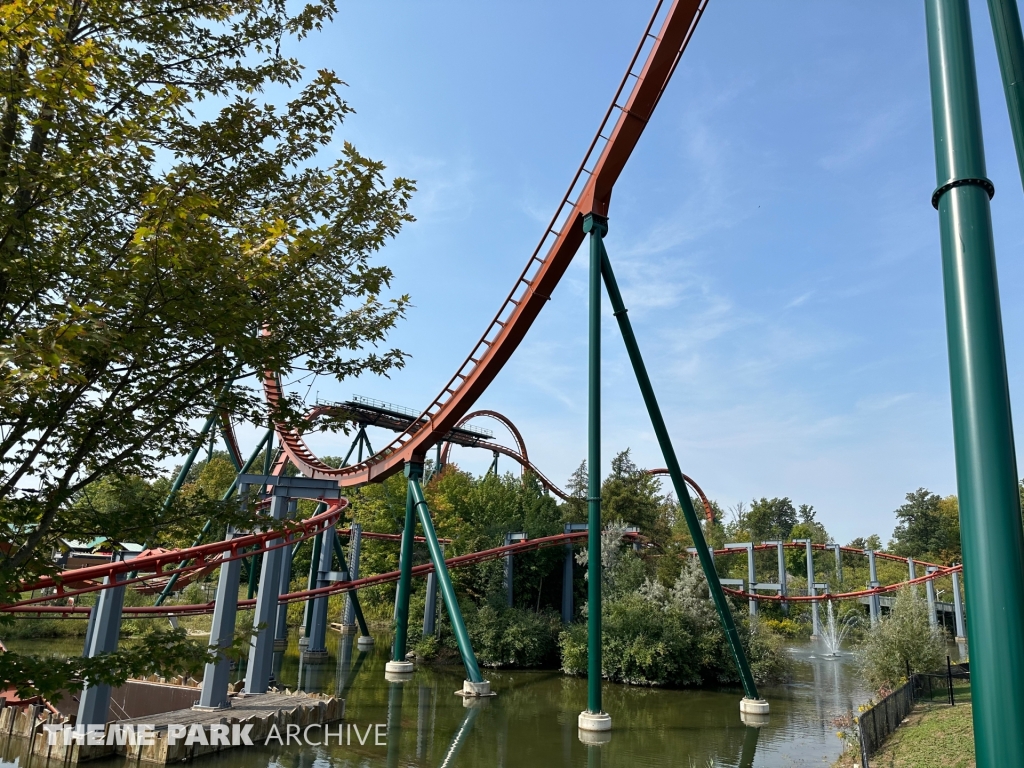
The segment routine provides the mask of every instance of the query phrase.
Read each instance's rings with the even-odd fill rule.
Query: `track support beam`
[[[972,615],[967,631],[970,644],[975,751],[978,768],[1024,764],[1024,646],[1024,539],[1016,474],[1016,463],[989,198],[995,192],[986,172],[968,0],[926,0],[925,4],[938,188],[931,198],[939,213],[955,453],[966,591]]]
[[[226,654],[233,644],[236,623],[239,580],[242,559],[234,559],[222,564],[220,568],[215,607],[210,636],[210,646],[218,650],[217,660],[206,664],[199,704],[200,708],[230,708],[228,693],[231,660]],[[242,503],[246,503],[248,492],[248,486],[242,486],[240,492]],[[231,539],[235,534],[229,527],[225,539]]]
[[[407,485],[407,492],[405,518],[402,536],[399,563],[400,575],[396,593],[395,616],[395,634],[393,642],[392,659],[385,667],[386,673],[405,673],[412,672],[412,664],[406,660],[410,601],[412,585],[412,566],[415,525],[415,507],[412,488],[412,475]],[[417,478],[421,476],[422,468]]]
[[[727,601],[690,496],[659,405],[637,342],[608,257],[601,240],[597,237],[601,259],[601,270],[616,318],[667,466],[701,565],[707,580],[710,593],[720,618],[743,685],[745,697],[740,706],[767,714],[769,705],[760,698]],[[596,528],[591,528],[591,538],[595,538]]]
[[[467,675],[463,691],[464,695],[473,696],[486,695],[490,693],[490,684],[482,677],[457,600],[451,580],[420,484],[423,470],[423,463],[408,463],[405,470],[412,500],[422,528],[438,580],[447,611]]]
[[[84,656],[89,658],[115,651],[118,645],[121,623],[125,589],[124,585],[105,589],[100,592],[95,606],[91,609]],[[81,693],[77,721],[80,725],[101,725],[106,723],[110,704],[111,688],[109,684],[87,685]],[[107,578],[107,584],[113,578],[115,582],[124,579],[123,574]]]
[[[350,559],[348,571],[353,581],[359,579],[361,550],[362,528],[361,524],[354,522],[350,525],[349,548]],[[346,595],[342,621],[342,632],[354,630],[355,626],[355,605],[358,599],[354,591],[349,591]],[[341,563],[342,567],[345,570],[345,563]]]
[[[611,717],[602,710],[602,630],[601,483],[601,389],[600,385],[601,361],[601,265],[603,250],[603,237],[608,232],[607,217],[591,213],[584,216],[583,233],[589,233],[589,268],[588,323],[589,352],[588,363],[588,552],[588,601],[587,605],[588,627],[588,707],[579,717],[578,724],[583,731],[606,731],[611,729]]]
[[[1024,183],[1024,42],[1017,0],[988,0],[988,5],[1012,132],[1022,183]]]

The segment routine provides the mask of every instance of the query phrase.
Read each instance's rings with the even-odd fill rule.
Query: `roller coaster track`
[[[939,569],[915,579],[863,590],[817,595],[770,595],[723,588],[733,597],[771,602],[811,602],[825,600],[846,600],[890,593],[908,586],[917,585],[961,571],[963,566],[942,566],[918,560],[920,565]],[[505,557],[555,547],[583,543],[588,537],[586,530],[533,539],[449,558],[445,562],[449,569],[473,565]],[[110,584],[92,584],[77,592],[42,596],[0,607],[0,611],[29,617],[82,618],[89,616],[89,606],[45,605],[41,603],[75,594],[109,588]],[[345,582],[337,582],[327,586],[280,595],[279,602],[283,604],[395,582],[399,577],[399,570]],[[199,615],[213,613],[215,602],[201,604],[158,606],[124,606],[123,612],[130,615],[159,617]],[[413,576],[422,577],[434,570],[433,564],[416,565],[412,570]],[[881,552],[874,552],[877,558],[906,563],[905,558]],[[184,549],[163,556],[165,562],[179,562]],[[722,549],[714,551],[716,557],[739,554],[746,550]],[[867,550],[841,546],[841,551],[867,557]],[[255,606],[256,599],[238,600],[238,609],[246,609]],[[786,543],[784,548],[804,551],[806,544]],[[754,547],[755,551],[775,550],[775,545],[760,544]],[[822,551],[833,551],[833,547],[816,544],[812,548]],[[232,542],[242,546],[251,537],[240,537]],[[250,556],[251,552],[240,554],[232,553],[229,559]],[[280,536],[280,532],[259,534],[265,537]],[[77,574],[90,569],[80,569],[66,574]],[[97,572],[111,566],[95,566]],[[319,518],[311,518],[304,523],[311,524]],[[387,534],[375,534],[379,537],[391,536]],[[319,517],[326,518],[330,510]],[[133,567],[137,560],[128,561]],[[628,533],[624,538],[635,536]]]
[[[473,418],[484,416],[497,420],[509,429],[518,446],[518,451],[497,443],[480,444],[466,447],[485,449],[504,455],[516,461],[526,470],[535,475],[543,487],[564,501],[570,501],[572,496],[552,482],[529,460],[524,439],[512,421],[500,413],[490,410],[479,410],[466,415],[455,426],[463,426]],[[684,474],[684,481],[699,497],[704,507],[707,520],[712,523],[715,521],[714,509],[706,495],[693,479]],[[448,464],[452,443],[447,441],[442,450],[441,464]],[[646,473],[653,476],[669,475],[668,468],[646,469]]]
[[[72,597],[89,592],[147,581],[152,578],[203,569],[214,559],[219,564],[290,545],[320,533],[335,524],[348,504],[348,499],[342,499],[329,505],[324,512],[301,521],[287,521],[279,528],[247,534],[185,549],[161,551],[131,559],[70,570],[21,584],[19,589],[23,592],[54,589],[54,593],[26,599],[7,606],[0,606],[0,611],[6,611],[13,607]],[[128,574],[150,573],[155,575],[137,575],[115,581],[116,577]],[[180,565],[186,557],[189,563]],[[166,571],[168,566],[179,566]],[[80,585],[75,589],[68,588]]]
[[[303,439],[301,431],[279,424],[275,427],[282,449],[272,472],[277,475],[289,460],[306,477],[335,480],[341,487],[353,487],[381,480],[400,471],[407,462],[422,462],[429,448],[444,440],[451,430],[463,423],[475,403],[515,352],[567,269],[584,238],[581,222],[586,214],[607,215],[612,190],[660,100],[703,13],[707,0],[674,0],[662,17],[663,2],[659,0],[622,80],[568,188],[537,245],[497,313],[457,371],[419,417],[382,450],[360,463],[339,469],[329,466],[316,456]],[[348,501],[342,500],[321,514],[278,530],[264,531],[186,549],[155,553],[128,561],[83,568],[22,585],[24,591],[52,589],[56,592],[0,607],[0,612],[65,615],[86,615],[90,609],[84,606],[46,606],[41,603],[89,592],[197,570],[303,540],[335,523]],[[506,556],[585,540],[586,531],[535,539],[448,559],[448,567],[460,567]],[[397,571],[280,596],[284,603],[396,581]],[[566,500],[568,496],[531,464],[518,431],[511,427],[519,449],[489,446],[527,467],[551,492]],[[213,603],[200,605],[124,607],[124,613],[136,615],[187,615],[213,612]],[[834,599],[849,599],[892,591],[908,584],[923,583],[961,569],[949,566],[908,582],[828,596]],[[265,396],[272,411],[284,395],[275,371],[266,371],[263,377]],[[708,518],[713,521],[713,510],[705,495],[689,477],[685,479],[703,501]],[[773,601],[781,598],[726,589],[735,596]],[[427,564],[413,568],[414,575],[426,575],[434,566]],[[787,601],[816,600],[824,596],[786,596]],[[240,460],[237,444],[229,441],[229,450],[236,463]],[[115,576],[153,572],[112,583]],[[324,411],[317,407],[310,413],[310,423]],[[238,607],[251,607],[255,600],[242,600]],[[664,468],[650,471],[651,475],[668,474]],[[843,547],[843,551],[865,554],[862,550]],[[735,554],[736,550],[724,550],[715,554]],[[877,552],[877,556],[903,559]]]
[[[305,477],[336,480],[343,488],[379,481],[401,470],[406,462],[422,462],[429,448],[443,440],[468,412],[515,351],[567,269],[584,238],[582,219],[587,213],[607,214],[612,189],[651,117],[703,13],[707,0],[673,0],[656,32],[654,27],[661,15],[663,3],[659,0],[638,46],[584,158],[540,240],[496,315],[457,371],[414,423],[375,455],[360,463],[342,468],[329,467],[312,452],[299,431],[279,424],[276,429],[285,454]],[[275,372],[267,371],[264,376],[265,395],[272,409],[282,400],[283,392]],[[627,98],[621,100],[632,78]],[[637,70],[645,49],[648,53]]]

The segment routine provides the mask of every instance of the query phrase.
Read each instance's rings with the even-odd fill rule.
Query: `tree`
[[[894,511],[898,521],[889,548],[896,554],[906,557],[930,558],[946,562],[959,561],[961,549],[958,506],[956,496],[943,498],[922,487],[906,495],[906,503]]]
[[[614,456],[611,463],[611,472],[602,485],[601,492],[603,521],[617,520],[639,526],[644,534],[660,542],[666,539],[669,532],[658,478],[639,468],[630,458],[630,448]]]
[[[566,504],[566,508],[568,513],[566,522],[576,522],[587,519],[587,501],[589,494],[589,474],[586,460],[584,459],[570,477],[566,489],[570,497]]]
[[[945,642],[940,632],[930,627],[927,604],[909,588],[903,588],[897,593],[890,614],[882,617],[878,624],[869,631],[862,647],[862,670],[869,684],[877,690],[892,689],[905,680],[907,671],[922,673],[935,671],[941,667],[945,654]]]
[[[763,497],[759,500],[754,500],[740,523],[747,531],[753,541],[777,540],[790,538],[791,531],[798,521],[797,512],[790,498],[786,497],[768,499]],[[803,504],[801,511],[805,509],[812,509]]]
[[[217,405],[264,424],[267,416],[257,380],[268,370],[287,377],[300,360],[305,371],[342,378],[363,372],[384,373],[403,364],[402,351],[374,349],[403,314],[408,298],[385,299],[392,273],[369,258],[407,222],[412,183],[401,178],[384,181],[384,167],[345,143],[338,156],[317,164],[351,109],[340,96],[341,79],[326,69],[308,77],[298,61],[280,52],[333,18],[333,0],[296,5],[273,0],[175,2],[171,0],[43,0],[6,5],[0,32],[0,455],[0,519],[11,537],[0,565],[0,577],[9,585],[28,572],[49,567],[45,556],[56,537],[84,531],[78,500],[86,488],[108,477],[152,477],[164,459],[187,450],[196,438],[194,424]],[[154,515],[149,506],[104,521],[115,538]],[[271,415],[280,422],[304,427],[300,399],[286,395]],[[278,107],[264,93],[284,94],[292,89],[292,98]]]

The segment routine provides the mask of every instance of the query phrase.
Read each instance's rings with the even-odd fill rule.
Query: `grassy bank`
[[[942,700],[925,701],[918,704],[907,718],[870,760],[871,766],[879,768],[933,768],[938,765],[947,768],[971,768],[975,766],[971,700],[969,686],[956,686],[954,693],[956,706],[951,707]],[[833,768],[854,768],[860,766],[859,753],[847,752],[835,763]]]

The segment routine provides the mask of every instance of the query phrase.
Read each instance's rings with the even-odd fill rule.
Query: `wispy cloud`
[[[893,107],[887,110],[865,116],[857,124],[850,127],[841,140],[841,145],[819,159],[818,164],[824,169],[830,171],[845,170],[863,161],[866,156],[875,152],[886,142],[899,133],[907,123],[908,116],[905,108]]]

